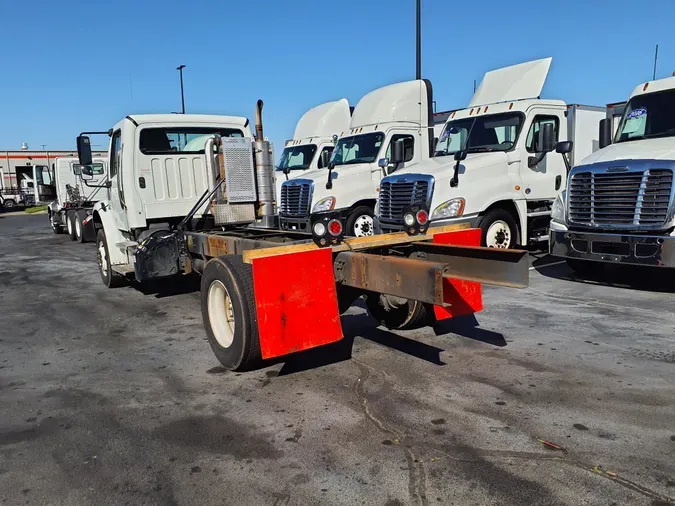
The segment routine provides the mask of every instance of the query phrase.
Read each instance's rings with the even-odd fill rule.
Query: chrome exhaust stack
[[[255,120],[256,139],[254,143],[254,153],[256,172],[256,178],[258,198],[256,209],[256,218],[262,228],[275,228],[276,202],[275,193],[274,160],[273,150],[269,141],[264,140],[262,118],[263,100],[258,100],[256,105]]]

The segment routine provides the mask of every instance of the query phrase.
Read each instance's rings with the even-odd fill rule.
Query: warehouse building
[[[25,175],[32,178],[35,167],[47,167],[49,172],[52,172],[55,159],[59,157],[64,157],[77,156],[76,150],[36,150],[23,149],[15,151],[0,151],[0,189],[20,188],[21,184],[21,180]],[[95,156],[105,156],[107,152],[101,151],[92,153]]]

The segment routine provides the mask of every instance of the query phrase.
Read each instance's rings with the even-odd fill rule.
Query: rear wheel
[[[373,209],[367,206],[359,206],[350,214],[346,222],[346,235],[357,237],[372,236],[374,232],[374,226]]]
[[[481,242],[482,246],[503,249],[512,248],[516,246],[517,242],[518,228],[515,220],[509,212],[503,209],[498,208],[488,211],[481,221],[480,227],[482,232]]]
[[[122,286],[126,283],[126,278],[122,275],[112,270],[112,267],[110,261],[109,249],[107,243],[106,237],[103,230],[99,230],[97,237],[97,257],[101,278],[104,284],[109,288],[114,288]]]
[[[371,316],[377,320],[386,327],[393,330],[401,330],[412,329],[433,324],[433,309],[431,305],[416,301],[412,301],[407,299],[376,293],[371,293],[365,296],[366,306]]]
[[[251,265],[243,263],[241,256],[235,255],[227,255],[209,260],[203,272],[201,286],[201,309],[208,340],[216,357],[225,368],[237,371],[254,369],[260,365],[262,361],[257,323],[257,315],[254,296],[252,270]]]
[[[77,211],[74,217],[75,233],[77,241],[81,243],[85,243],[86,241],[84,230],[84,226],[82,222],[85,217],[86,217],[86,213],[81,211]]]
[[[14,200],[10,199],[5,199],[3,202],[3,206],[7,209],[12,209],[16,207],[16,203]]]
[[[66,217],[67,228],[67,232],[71,240],[76,240],[75,223],[75,216],[73,211],[68,211]]]

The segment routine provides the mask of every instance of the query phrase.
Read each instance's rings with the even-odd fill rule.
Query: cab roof
[[[645,82],[637,86],[633,91],[630,97],[631,98],[635,96],[645,94],[668,90],[671,89],[675,89],[675,76],[665,78],[646,82]]]
[[[337,101],[327,102],[316,106],[305,112],[298,122],[295,129],[293,140],[313,138],[316,137],[331,137],[335,134],[339,135],[342,132],[349,129],[351,114],[349,103],[347,99],[344,98]]]
[[[182,124],[201,123],[206,123],[221,124],[228,123],[245,127],[249,125],[249,120],[244,117],[221,115],[193,114],[133,114],[125,117],[139,125],[143,124],[162,123]]]

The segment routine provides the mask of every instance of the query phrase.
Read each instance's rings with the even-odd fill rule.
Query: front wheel
[[[240,255],[227,255],[209,260],[204,270],[201,283],[201,311],[209,343],[217,359],[227,369],[237,371],[254,369],[259,366],[262,360],[257,323],[257,315],[253,287],[252,266],[244,263]]]
[[[50,224],[52,229],[55,234],[61,234],[63,231],[62,226],[56,221],[54,220],[58,219],[59,215],[57,214],[51,213],[49,214],[49,218]]]
[[[126,278],[122,275],[112,270],[112,266],[110,262],[109,248],[108,248],[106,236],[103,230],[99,230],[97,237],[97,257],[101,278],[104,284],[109,288],[114,288],[122,286],[126,283]]]
[[[12,209],[16,207],[16,203],[14,200],[10,199],[7,199],[3,201],[3,206],[7,209]]]
[[[350,236],[359,237],[372,236],[374,232],[374,214],[373,209],[367,206],[359,206],[350,213],[346,223],[346,235]]]
[[[503,209],[493,209],[486,214],[481,221],[480,227],[482,232],[481,242],[482,246],[487,247],[503,249],[516,247],[518,230],[516,222],[511,214],[507,211]]]
[[[370,293],[365,296],[366,306],[370,315],[387,328],[393,330],[401,330],[412,329],[434,324],[433,311],[431,305],[420,302],[392,296],[375,293]]]

